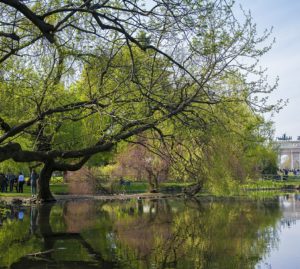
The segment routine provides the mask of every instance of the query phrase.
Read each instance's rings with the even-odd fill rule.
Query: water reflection
[[[270,250],[256,266],[257,269],[279,269],[283,268],[288,269],[299,269],[300,260],[299,253],[300,243],[299,239],[300,235],[300,195],[294,193],[279,197],[279,205],[282,212],[282,216],[280,220],[277,224],[276,230],[280,239],[280,243],[277,248],[270,247]]]
[[[43,206],[33,206],[29,208],[14,207],[10,208],[0,229],[0,268],[107,268],[135,268],[139,269],[150,268],[253,268],[278,242],[277,224],[281,217],[281,201],[275,200],[242,200],[214,202],[194,200],[139,200],[135,199],[130,201],[106,202],[83,201]],[[19,218],[19,212],[23,212],[23,217]]]

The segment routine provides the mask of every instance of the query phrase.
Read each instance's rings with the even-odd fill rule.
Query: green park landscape
[[[258,35],[250,14],[245,13],[240,20],[234,17],[234,4],[221,1],[216,6],[208,1],[161,4],[143,8],[134,2],[124,7],[117,2],[107,6],[88,2],[70,7],[62,1],[23,4],[4,1],[1,5],[6,23],[13,22],[13,26],[3,26],[1,37],[1,117],[0,158],[2,171],[29,174],[33,168],[39,172],[38,189],[38,200],[46,202],[54,200],[49,187],[53,172],[77,171],[83,167],[101,167],[105,176],[118,177],[129,177],[134,180],[147,180],[153,190],[157,189],[159,182],[170,178],[180,182],[196,181],[200,190],[206,183],[212,189],[240,182],[248,178],[259,179],[262,173],[275,174],[277,157],[272,145],[272,123],[265,120],[262,113],[279,111],[283,103],[266,103],[266,95],[271,94],[277,84],[270,86],[258,64],[259,58],[271,49],[272,40],[268,31]],[[15,12],[19,17],[14,19]]]
[[[272,250],[280,245],[280,229],[297,225],[296,215],[300,186],[300,158],[282,158],[271,115],[279,113],[288,106],[286,99],[272,97],[278,88],[278,79],[260,64],[276,44],[271,27],[257,26],[251,12],[234,1],[216,0],[102,0],[0,0],[0,268],[134,268],[141,269],[176,268],[180,269],[251,268],[256,269],[269,268],[268,263],[277,266]],[[292,140],[284,134],[279,140],[287,141]],[[292,269],[292,261],[284,267]]]

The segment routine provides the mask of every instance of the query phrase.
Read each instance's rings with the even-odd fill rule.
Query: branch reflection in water
[[[149,200],[133,199],[129,201],[102,202],[89,200],[79,201],[70,201],[60,204],[31,206],[30,208],[16,207],[6,207],[7,214],[3,214],[3,224],[0,230],[0,267],[21,268],[81,268],[194,268],[252,268],[278,243],[277,224],[281,217],[281,213],[278,200],[224,200],[220,201],[186,200],[179,199],[169,200],[165,199]],[[19,212],[23,212],[23,218],[19,219]]]

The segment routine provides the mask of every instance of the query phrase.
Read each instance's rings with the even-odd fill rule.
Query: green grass
[[[30,197],[31,195],[31,187],[24,184],[23,190],[25,191],[22,193],[17,193],[14,188],[14,191],[12,192],[8,192],[4,193],[0,192],[0,197]],[[60,184],[50,184],[50,189],[53,194],[64,194],[68,193],[68,188],[67,184],[63,184],[59,183]]]
[[[268,189],[275,188],[279,189],[281,188],[285,188],[289,186],[293,186],[297,187],[300,186],[300,180],[290,179],[282,181],[274,180],[255,180],[257,181],[251,180],[241,185],[241,189],[243,190],[252,189]]]
[[[63,183],[58,183],[56,184],[50,184],[50,189],[52,193],[57,194],[67,194],[68,192],[68,185]]]
[[[51,184],[61,184],[65,181],[63,181],[63,177],[61,176],[52,176],[51,180]]]
[[[113,182],[109,182],[103,186],[107,188],[113,190],[114,193],[125,193],[129,194],[134,193],[144,193],[149,191],[149,186],[148,182],[130,182],[130,185],[120,185],[118,181]],[[51,180],[52,184],[50,184],[50,189],[53,194],[68,194],[68,184],[60,183],[62,179],[58,177]],[[160,191],[171,191],[169,190],[177,191],[181,191],[182,188],[187,186],[191,183],[171,182],[167,182],[160,185]],[[31,197],[31,188],[25,184],[23,193],[17,193],[14,188],[14,192],[0,193],[0,197]]]
[[[271,180],[250,180],[240,186],[239,191],[232,195],[253,196],[259,196],[263,197],[276,195],[280,192],[285,192],[284,189],[292,186],[299,187],[300,185],[300,180],[298,179],[289,178],[289,179],[285,181]],[[103,185],[107,188],[113,190],[114,193],[125,193],[129,194],[136,193],[144,193],[149,191],[149,186],[148,182],[130,182],[130,185],[121,186],[117,180],[113,182],[109,182]],[[188,186],[193,183],[173,182],[165,182],[160,184],[160,189],[158,190],[162,192],[171,191],[180,192],[183,188]],[[68,184],[62,183],[62,177],[58,177],[51,180],[55,183],[50,184],[50,189],[53,194],[68,194]],[[23,193],[10,192],[4,193],[0,193],[0,197],[31,197],[31,188],[25,184]]]
[[[162,187],[180,187],[182,188],[187,187],[194,184],[195,182],[190,183],[192,182],[164,182],[159,185]]]
[[[300,186],[300,181],[298,178],[296,179],[289,177],[288,180],[249,180],[245,183],[241,184],[238,193],[237,193],[233,195],[243,196],[251,198],[258,198],[263,199],[280,195],[283,195],[296,190],[293,188],[299,188]]]
[[[110,190],[111,192],[116,193],[143,193],[148,191],[149,187],[147,182],[130,182],[130,185],[120,185],[118,181],[114,181],[107,184],[104,184],[104,187]]]
[[[131,180],[130,185],[120,185],[118,181],[114,181],[103,185],[105,187],[109,189],[115,193],[144,193],[149,191],[149,186],[148,182],[136,182],[132,181]],[[183,188],[188,186],[192,184],[190,183],[176,182],[165,182],[160,184],[159,189],[159,190],[163,192],[166,191],[181,191],[182,189]]]

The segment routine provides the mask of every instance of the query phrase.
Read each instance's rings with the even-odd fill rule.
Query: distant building
[[[277,140],[284,141],[288,141],[292,140],[292,136],[288,136],[284,133],[281,137],[277,137]],[[300,136],[298,136],[297,140],[300,140]]]

